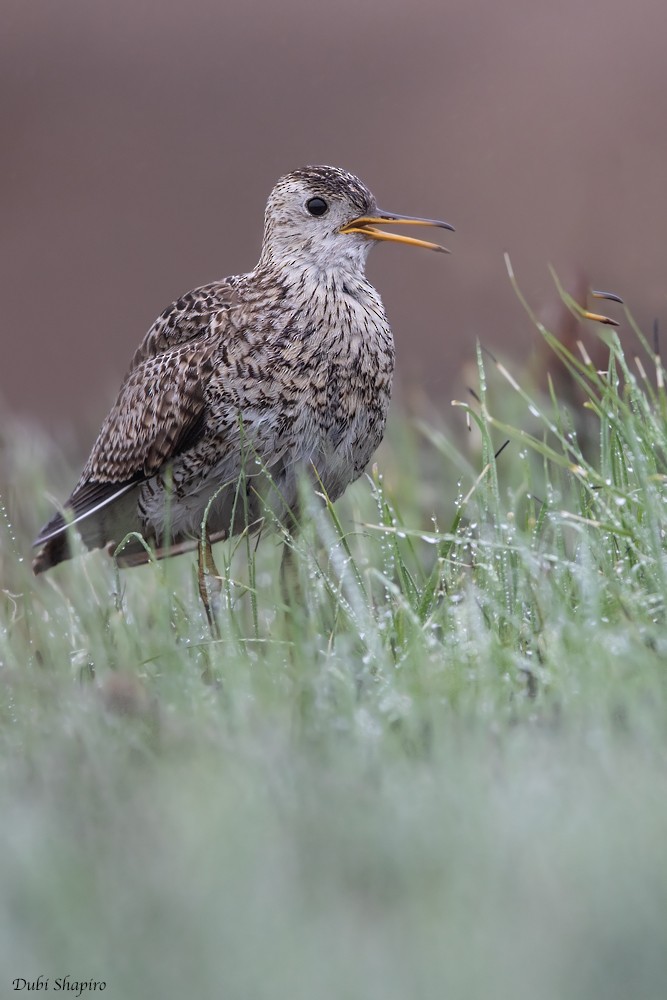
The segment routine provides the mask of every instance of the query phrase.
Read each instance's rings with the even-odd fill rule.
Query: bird
[[[123,568],[195,549],[205,532],[207,545],[274,519],[284,525],[298,518],[300,476],[305,473],[333,502],[362,474],[385,431],[395,360],[393,336],[379,294],[364,274],[369,249],[378,241],[390,241],[447,253],[446,247],[384,228],[409,225],[454,230],[446,221],[393,214],[379,209],[371,190],[351,172],[332,166],[305,166],[281,176],[267,200],[260,258],[253,270],[206,284],[181,296],[162,312],[140,343],[72,494],[36,537],[33,570],[38,575],[73,556],[70,528],[75,528],[87,549],[106,548]]]

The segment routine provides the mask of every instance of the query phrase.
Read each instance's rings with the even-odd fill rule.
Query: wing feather
[[[205,385],[212,368],[211,358],[215,345],[201,341],[191,343],[155,358],[150,358],[131,370],[122,386],[118,397],[103,425],[81,477],[77,490],[90,481],[101,483],[124,483],[137,478],[147,479],[158,472],[172,459],[196,442],[204,431],[206,403]]]
[[[213,319],[218,330],[225,330],[227,314],[235,303],[235,289],[239,278],[233,277],[199,287],[187,293],[167,307],[154,322],[135,353],[130,366],[130,372],[150,358],[154,358],[186,343],[210,335]]]
[[[114,502],[136,485],[156,474],[184,451],[194,446],[206,430],[206,384],[212,370],[212,357],[227,326],[227,316],[234,301],[235,278],[197,288],[180,298],[164,311],[149,330],[134,356],[115,403],[104,422],[78,483],[65,505],[65,514],[57,513],[41,531],[34,544],[41,545],[64,533],[69,523],[81,521]]]

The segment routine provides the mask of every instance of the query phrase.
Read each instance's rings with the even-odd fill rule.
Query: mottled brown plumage
[[[88,548],[118,544],[129,532],[140,532],[161,556],[191,548],[202,534],[202,518],[210,502],[206,529],[215,540],[261,522],[269,510],[283,522],[296,511],[298,475],[312,469],[333,501],[360,475],[380,441],[385,427],[394,365],[393,339],[379,295],[363,275],[366,257],[373,240],[388,239],[439,249],[444,248],[375,228],[386,223],[449,226],[436,220],[415,220],[380,212],[370,191],[355,176],[334,167],[307,167],[282,177],[268,199],[261,259],[253,271],[196,289],[176,301],[156,320],[138,349],[77,484],[63,509],[40,532],[34,568],[38,573],[69,557],[67,526],[73,522]],[[123,551],[120,561],[129,566],[146,560],[145,549],[133,541]]]

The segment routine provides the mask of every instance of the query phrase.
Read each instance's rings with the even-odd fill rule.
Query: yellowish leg
[[[304,597],[299,576],[298,562],[293,545],[289,541],[284,541],[280,569],[280,585],[282,600],[288,608],[303,604]]]
[[[220,632],[217,615],[220,605],[220,597],[222,589],[222,579],[215,563],[212,551],[210,534],[206,531],[204,537],[199,539],[198,546],[198,581],[199,591],[214,640],[220,638]]]

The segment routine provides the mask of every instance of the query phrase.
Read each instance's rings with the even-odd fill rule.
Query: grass
[[[542,393],[478,351],[479,386],[464,409],[475,431],[461,449],[438,427],[409,428],[397,415],[378,466],[334,508],[310,498],[308,526],[294,543],[298,579],[288,608],[279,585],[280,550],[276,536],[215,549],[225,577],[218,642],[213,640],[197,593],[195,560],[185,557],[121,574],[99,553],[66,565],[35,582],[26,560],[35,506],[58,476],[48,449],[17,431],[4,444],[0,610],[0,965],[5,996],[16,977],[107,981],[107,997],[342,998],[469,997],[607,999],[664,996],[667,809],[666,545],[667,405],[660,360],[637,332],[638,360],[608,334],[606,366],[600,373],[542,329],[551,372],[566,371],[580,398],[573,410],[561,404],[555,377]]]

